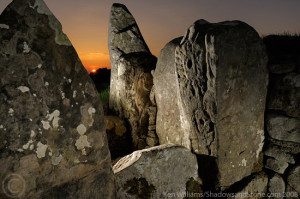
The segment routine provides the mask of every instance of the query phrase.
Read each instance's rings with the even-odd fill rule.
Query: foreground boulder
[[[0,198],[12,197],[31,198],[114,198],[114,178],[110,163],[110,158],[105,131],[102,106],[95,87],[81,63],[74,48],[62,30],[61,25],[42,0],[14,0],[4,11],[0,17],[0,79],[1,83],[0,106],[0,181],[4,184],[0,191]]]
[[[174,106],[174,112],[168,111],[170,115],[179,111],[179,116],[171,116],[180,120],[181,128],[174,133],[158,133],[161,145],[171,141],[189,148],[197,154],[203,154],[217,158],[220,185],[226,187],[242,179],[258,169],[259,158],[264,144],[264,114],[267,91],[268,74],[266,65],[267,58],[264,46],[257,32],[251,26],[239,21],[225,22],[214,24],[209,23],[203,20],[199,20],[190,27],[181,42],[176,48],[173,56],[169,56],[169,62],[163,60],[166,56],[160,56],[159,64],[166,62],[164,74],[168,74],[175,68],[175,73],[177,88],[171,92],[178,94],[177,98],[164,97],[166,101],[161,103],[162,107],[165,104]],[[175,47],[168,47],[177,44],[168,44],[162,53]],[[164,93],[155,93],[158,97]],[[155,80],[155,84],[160,84],[161,82]],[[164,67],[159,66],[157,71]],[[173,102],[174,98],[178,102]]]
[[[150,94],[153,84],[153,80],[151,72],[155,67],[156,59],[149,50],[141,34],[134,18],[125,6],[121,4],[113,4],[111,11],[109,27],[109,38],[108,45],[111,63],[111,75],[110,92],[109,107],[115,111],[122,119],[126,119],[129,123],[131,129],[133,142],[136,149],[144,149],[147,145],[146,140],[149,124],[149,109],[153,104],[150,99]]]
[[[163,145],[142,150],[133,153],[123,158],[116,163],[113,168],[116,177],[117,197],[121,199],[126,198],[144,198],[148,199],[153,198],[184,198],[185,192],[201,194],[201,181],[198,176],[198,168],[196,156],[187,149],[183,147],[169,144],[170,145]]]

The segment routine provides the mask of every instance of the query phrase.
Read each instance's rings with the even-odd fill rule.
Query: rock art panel
[[[267,58],[264,45],[257,32],[251,26],[239,21],[233,21],[217,23],[209,23],[204,20],[199,20],[190,26],[180,44],[176,48],[175,53],[176,73],[178,85],[178,102],[181,124],[184,133],[181,138],[187,147],[197,154],[202,154],[216,157],[220,175],[220,185],[226,187],[251,174],[258,162],[264,143],[264,113],[266,101],[268,79]]]

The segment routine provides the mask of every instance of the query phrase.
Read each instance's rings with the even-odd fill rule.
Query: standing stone
[[[95,87],[79,59],[75,50],[67,37],[62,31],[62,26],[42,0],[14,0],[3,12],[0,17],[0,84],[1,89],[0,98],[0,180],[3,184],[0,190],[0,198],[55,198],[114,198],[114,178],[111,166],[110,154],[108,149],[102,105]]]
[[[121,199],[128,199],[143,198],[147,199],[158,198],[185,198],[186,192],[200,194],[201,192],[201,180],[198,176],[198,166],[196,156],[187,149],[181,146],[169,144],[170,145],[162,145],[143,150],[137,151],[123,158],[116,163],[113,168],[116,177],[117,197]]]
[[[152,104],[150,98],[150,94],[153,84],[153,80],[151,72],[155,67],[156,59],[149,50],[141,34],[134,18],[125,6],[121,4],[113,4],[111,11],[109,27],[109,39],[108,44],[111,63],[111,72],[110,95],[109,105],[121,118],[129,121],[131,129],[133,141],[135,148],[140,149],[145,148],[148,129],[149,118],[148,111]]]
[[[178,94],[177,81],[175,59],[175,51],[176,47],[180,44],[182,37],[170,41],[161,51],[157,63],[154,75],[155,97],[158,109],[157,113],[156,124],[156,129],[160,144],[164,144],[171,143],[182,145],[188,147],[183,141],[186,140],[182,137],[185,133],[181,127],[180,116],[178,105]]]
[[[271,178],[270,179],[268,185],[268,189],[269,193],[271,193],[275,195],[276,194],[278,199],[283,198],[285,190],[285,183],[281,176],[277,174],[276,174]]]
[[[178,84],[178,102],[181,124],[184,133],[180,138],[182,143],[197,154],[203,154],[216,157],[219,170],[221,186],[228,186],[251,174],[253,169],[258,162],[264,143],[264,114],[267,91],[268,74],[266,65],[267,59],[265,48],[260,37],[254,29],[245,23],[238,21],[225,22],[212,24],[200,19],[190,27],[175,52],[176,73]]]

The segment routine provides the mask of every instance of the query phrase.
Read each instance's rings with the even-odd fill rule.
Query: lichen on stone
[[[48,146],[43,144],[40,142],[38,142],[37,145],[36,153],[38,158],[42,158],[45,157],[47,148],[48,148]]]
[[[85,135],[81,135],[77,141],[76,141],[75,145],[78,150],[81,150],[85,148],[86,147],[91,147],[90,143],[89,143],[87,138],[89,138]]]
[[[85,125],[81,124],[79,126],[78,125],[76,129],[77,131],[80,135],[84,135],[87,129],[86,129]]]
[[[28,87],[24,86],[19,86],[17,89],[21,91],[23,93],[31,91],[30,90]]]
[[[4,24],[0,24],[0,29],[9,29],[10,27],[8,25]]]

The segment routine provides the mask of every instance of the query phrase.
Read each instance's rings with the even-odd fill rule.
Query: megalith
[[[151,53],[143,38],[136,22],[134,18],[125,6],[121,4],[113,4],[111,11],[109,26],[109,39],[108,43],[111,65],[111,73],[110,92],[109,107],[113,110],[123,119],[127,120],[130,125],[134,147],[137,149],[142,149],[146,147],[146,140],[149,129],[149,109],[153,104],[150,99],[150,95],[153,85],[153,78],[151,72],[155,67],[156,59]]]
[[[154,77],[155,85],[165,84],[169,88],[173,88],[173,91],[156,88],[156,96],[158,109],[157,128],[160,144],[171,143],[181,144],[197,154],[207,155],[216,158],[219,174],[219,186],[227,187],[249,175],[261,167],[260,155],[264,142],[264,113],[266,100],[268,79],[267,62],[267,56],[261,39],[255,30],[245,23],[238,21],[232,21],[217,23],[209,23],[204,20],[199,20],[190,26],[180,43],[172,41],[161,51]],[[160,124],[160,107],[166,107],[170,105],[174,107],[164,113],[166,119],[174,117],[173,123],[166,123]],[[164,125],[164,130],[172,129],[176,122],[180,123],[176,131],[168,132],[160,131],[159,127]],[[163,94],[172,92],[176,93],[178,97],[169,97]],[[164,97],[164,101],[159,100]],[[176,81],[176,89],[174,85]],[[166,78],[159,78],[165,76]]]
[[[161,51],[158,58],[156,68],[153,77],[154,84],[155,90],[155,96],[157,107],[156,128],[156,132],[159,139],[160,143],[164,144],[171,143],[177,144],[188,147],[183,141],[184,140],[182,137],[185,133],[181,127],[180,116],[178,105],[178,89],[176,72],[175,57],[175,51],[176,47],[180,44],[182,37],[173,40],[168,43]]]
[[[111,167],[111,160],[107,142],[102,105],[94,85],[89,77],[68,37],[62,31],[62,26],[42,0],[14,0],[3,12],[0,17],[0,117],[0,180],[3,186],[0,190],[0,198],[10,197],[31,198],[114,198],[114,177]]]

